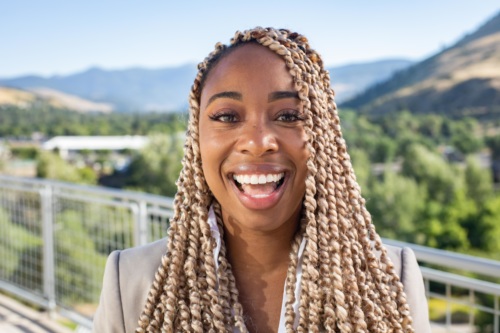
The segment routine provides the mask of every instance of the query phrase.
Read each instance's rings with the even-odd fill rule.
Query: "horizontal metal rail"
[[[28,178],[30,179],[8,176],[0,175],[0,183],[2,187],[7,187],[11,184],[11,186],[20,185],[24,188],[31,188],[36,187],[40,188],[49,185],[55,188],[59,191],[63,193],[70,191],[84,192],[93,195],[115,196],[120,198],[123,200],[142,201],[146,201],[152,204],[159,204],[173,207],[173,198],[153,194],[130,191],[127,191],[116,189],[90,185],[78,185],[59,181],[34,178]]]
[[[500,296],[500,284],[493,283],[450,273],[437,270],[426,267],[420,267],[423,277],[427,279],[445,284],[449,284],[459,288],[469,289],[491,295]]]
[[[383,243],[399,247],[408,247],[412,249],[416,256],[417,260],[428,263],[455,269],[463,269],[488,276],[500,278],[500,262],[483,258],[432,248],[388,239],[383,239]]]

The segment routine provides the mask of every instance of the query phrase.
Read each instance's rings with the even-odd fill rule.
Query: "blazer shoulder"
[[[113,251],[109,256],[106,263],[104,274],[102,287],[99,304],[93,318],[93,327],[92,332],[96,333],[103,332],[124,332],[124,324],[119,281],[118,267],[119,263],[120,251]]]
[[[165,238],[146,245],[128,249],[121,251],[119,266],[119,276],[121,289],[122,303],[126,332],[134,332],[138,322],[139,317],[146,302],[148,294],[161,261],[162,256],[165,254],[167,241]]]
[[[133,276],[139,277],[140,276],[149,276],[155,273],[161,261],[161,257],[166,252],[167,238],[163,238],[154,242],[141,246],[130,248],[120,251],[120,272],[127,273],[131,270],[137,272],[137,268],[140,267],[141,274],[134,274]]]
[[[428,311],[428,307],[423,280],[422,274],[414,253],[412,249],[407,247],[402,248],[388,245],[384,245],[387,251],[387,254],[394,266],[395,271],[398,275],[403,285],[413,322],[413,327],[416,333],[431,333]]]
[[[156,272],[161,262],[161,258],[166,251],[166,240],[165,238],[143,246],[122,250],[112,252],[108,258],[105,271],[99,306],[94,317],[94,332],[134,332],[140,315],[144,306]]]
[[[398,247],[384,244],[388,256],[394,266],[394,270],[398,275],[401,279],[402,265],[402,253],[405,248]]]

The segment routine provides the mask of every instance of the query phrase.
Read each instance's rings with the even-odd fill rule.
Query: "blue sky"
[[[300,32],[308,37],[313,47],[319,51],[327,65],[336,65],[394,57],[401,57],[419,60],[454,42],[466,33],[471,32],[500,10],[499,0],[427,0],[411,1],[393,0],[323,1],[309,0],[267,1],[255,0],[246,2],[226,1],[170,1],[88,0],[84,1],[68,0],[0,0],[0,77],[9,77],[27,74],[53,75],[74,73],[96,65],[106,69],[118,69],[136,66],[156,68],[200,61],[210,52],[217,41],[227,42],[236,30],[257,26],[287,27]]]

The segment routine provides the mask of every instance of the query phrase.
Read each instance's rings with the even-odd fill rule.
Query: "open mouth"
[[[234,174],[233,179],[235,183],[237,188],[243,193],[252,197],[258,198],[261,197],[265,197],[270,195],[281,187],[284,182],[285,178],[285,172],[275,174],[252,174],[238,175]]]

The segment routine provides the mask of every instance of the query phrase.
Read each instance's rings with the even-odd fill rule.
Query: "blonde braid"
[[[368,249],[370,254],[372,254],[371,249],[372,247],[367,236],[368,232],[366,228],[360,226],[364,225],[364,219],[355,213],[351,217],[357,220],[354,224],[358,233],[353,235],[348,229],[351,238],[356,237],[362,243],[353,242],[351,250],[355,253],[352,256],[353,260],[354,270],[359,278],[358,286],[364,312],[367,318],[369,327],[377,327],[377,323],[383,315],[378,307],[374,306],[374,301],[379,300],[379,295],[373,292],[371,286],[372,281],[370,276],[366,276],[365,272],[367,263],[362,261],[363,249]],[[330,136],[330,142],[335,142],[335,137],[341,137],[340,122],[333,97],[333,90],[328,96],[328,102],[329,108],[332,112],[330,113],[332,121],[330,122],[333,130],[329,131]],[[336,188],[335,184],[340,184],[340,179],[341,167],[337,162],[335,168],[336,171],[336,180],[328,183],[327,187],[332,190]],[[332,148],[332,161],[338,161],[339,157],[337,149],[337,144]],[[328,73],[325,73],[323,80],[325,86],[329,84],[330,80]],[[329,203],[335,203],[337,195],[333,194],[330,198]],[[361,192],[356,182],[354,182],[358,192],[357,195]],[[351,177],[355,178],[354,174],[351,169]],[[339,222],[332,224],[336,228]],[[344,155],[344,158],[349,158],[349,156]],[[351,196],[356,197],[356,192]],[[355,200],[352,204],[356,206]],[[357,305],[359,312],[359,301]],[[364,202],[360,205],[364,207]],[[361,326],[365,326],[362,322]]]
[[[287,297],[287,301],[285,305],[286,312],[285,313],[285,325],[287,332],[292,332],[294,331],[293,327],[295,322],[296,314],[294,310],[293,305],[296,300],[295,293],[295,288],[297,281],[297,275],[296,275],[299,262],[298,254],[301,242],[305,232],[305,226],[306,224],[305,219],[302,215],[300,226],[301,228],[296,235],[291,245],[290,260],[287,273],[287,277],[285,283],[285,290]]]
[[[326,224],[332,224],[327,229],[333,228],[332,236],[337,236],[333,245],[341,245],[335,249],[330,249],[338,263],[334,268],[332,272],[332,278],[335,282],[336,287],[333,291],[335,300],[335,305],[331,305],[337,319],[337,327],[343,332],[352,332],[351,319],[349,315],[349,308],[345,301],[350,299],[344,292],[344,289],[349,286],[345,277],[347,275],[340,269],[349,265],[345,263],[345,255],[342,255],[345,250],[347,240],[343,233],[338,233],[343,230],[341,221],[344,221],[344,201],[340,191],[335,190],[335,186],[329,189],[325,188],[324,184],[337,184],[341,181],[340,177],[331,182],[325,181],[329,174],[331,179],[338,173],[334,171],[339,169],[335,167],[336,159],[328,157],[327,152],[331,153],[333,149],[329,147],[329,141],[325,139],[331,131],[327,124],[324,120],[327,115],[319,113],[314,113],[312,117],[314,124],[314,129],[318,134],[314,142],[317,155],[316,159],[318,166],[317,180],[315,184],[318,192],[323,196],[322,200],[326,201],[329,195],[333,194],[334,200],[329,200],[334,206],[330,206],[327,201],[324,209],[320,209],[317,214],[319,219],[326,220]],[[321,96],[317,94],[313,93],[314,98],[312,102],[320,110],[326,110],[324,101],[320,102]],[[329,234],[320,233],[321,237],[325,238],[321,243],[330,243],[326,237]],[[332,326],[330,321],[324,324]]]
[[[403,289],[372,222],[354,174],[343,136],[328,72],[324,70],[321,58],[309,45],[305,37],[284,29],[257,28],[241,32],[236,32],[229,45],[217,44],[214,51],[198,66],[199,70],[190,94],[190,117],[181,174],[178,181],[178,191],[174,202],[175,210],[169,230],[167,249],[156,274],[136,332],[182,331],[209,332],[231,331],[234,326],[246,333],[243,309],[239,300],[234,276],[227,258],[223,234],[221,207],[214,199],[205,181],[201,165],[198,128],[200,95],[205,81],[211,69],[234,49],[249,42],[258,43],[282,57],[292,77],[306,116],[305,129],[308,139],[306,146],[310,153],[307,163],[308,173],[299,230],[292,241],[289,265],[285,283],[286,303],[285,326],[288,332],[317,332],[324,330],[331,332],[413,332],[409,309]],[[217,272],[213,254],[215,244],[207,221],[210,204],[214,207],[222,239]],[[298,253],[302,237],[307,241],[302,260],[303,273],[298,313],[294,313],[296,274],[299,263]],[[374,251],[382,253],[378,260]],[[298,327],[293,326],[298,315]]]
[[[227,271],[232,269],[230,265],[226,258],[226,248],[224,243],[224,246],[221,245],[221,249],[219,253],[219,267],[217,272],[219,285],[218,283],[219,298],[224,312],[225,320],[226,330],[230,330],[233,324],[231,318],[231,296],[229,284],[229,279],[227,275]],[[217,223],[221,239],[221,242],[223,242],[224,236],[224,231],[222,219],[222,213],[221,208],[218,202],[214,201],[213,204],[213,208],[217,219]]]
[[[231,272],[231,266],[226,257],[226,248],[223,235],[224,235],[224,230],[222,218],[221,208],[218,202],[214,202],[214,210],[217,217],[217,221],[221,238],[221,249],[219,255],[220,266],[219,267],[219,281],[225,282],[221,285],[220,294],[225,296],[224,304],[229,307],[226,311],[227,315],[229,315],[228,319],[231,319],[231,307],[234,311],[234,320],[227,320],[231,326],[237,326],[242,333],[247,332],[243,317],[243,309],[238,299],[239,294],[236,285],[234,276]]]

